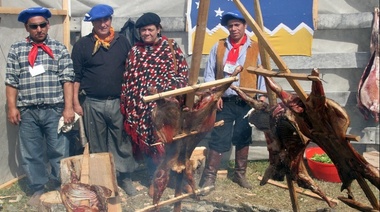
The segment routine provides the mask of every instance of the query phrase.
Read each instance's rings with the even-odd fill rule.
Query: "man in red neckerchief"
[[[209,146],[205,167],[200,184],[202,188],[215,185],[216,175],[222,159],[222,154],[229,151],[231,147],[231,142],[235,147],[235,169],[233,181],[244,188],[252,189],[252,187],[246,179],[245,174],[246,174],[249,146],[252,141],[251,136],[252,130],[248,123],[248,120],[244,117],[251,108],[243,100],[239,98],[236,92],[229,88],[225,92],[217,104],[218,112],[217,110],[216,121],[224,120],[224,125],[219,127],[214,128],[211,134],[211,139],[208,144]],[[245,32],[247,27],[246,21],[239,11],[225,13],[222,17],[220,24],[228,29],[230,35],[226,38],[221,40],[213,46],[209,55],[204,74],[204,80],[207,82],[228,77],[232,74],[237,66],[241,65],[245,68],[238,76],[239,80],[233,84],[237,86],[262,90],[266,91],[264,78],[250,73],[246,69],[249,66],[258,66],[261,62],[259,56],[258,44],[249,38]],[[263,101],[267,98],[260,95],[259,99]]]
[[[7,58],[6,77],[5,82],[9,123],[19,126],[19,146],[22,160],[21,164],[27,176],[33,196],[27,203],[32,206],[38,206],[39,200],[50,177],[57,187],[60,183],[60,160],[69,156],[69,136],[63,132],[58,132],[59,119],[63,117],[64,123],[68,124],[74,121],[74,112],[72,103],[74,74],[72,61],[68,51],[62,43],[48,36],[50,12],[46,7],[32,7],[21,12],[18,17],[18,21],[22,22],[29,35],[21,41],[12,44]],[[47,170],[46,158],[51,168]]]

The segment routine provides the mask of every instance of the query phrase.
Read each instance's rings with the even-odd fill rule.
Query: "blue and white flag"
[[[280,55],[303,55],[310,56],[311,52],[314,29],[313,22],[313,0],[261,0],[260,4],[264,26],[265,37],[274,49]],[[203,48],[203,54],[208,54],[215,43],[219,40],[228,36],[228,30],[220,24],[221,17],[224,13],[235,10],[238,10],[233,0],[210,0],[210,5],[208,13],[208,19],[204,45]],[[189,52],[192,53],[193,42],[196,28],[199,4],[201,0],[189,0],[187,13],[189,34]],[[254,0],[241,0],[241,2],[253,18],[255,18],[254,9]],[[248,26],[247,33],[253,40],[257,40],[257,38]]]

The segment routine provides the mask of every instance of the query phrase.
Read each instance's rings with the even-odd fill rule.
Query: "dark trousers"
[[[138,165],[133,157],[132,146],[130,137],[126,134],[123,128],[123,117],[120,111],[120,99],[105,99],[107,100],[93,98],[89,97],[85,97],[82,105],[84,113],[84,123],[87,135],[90,145],[90,149],[91,153],[108,152],[112,153],[115,163],[116,171],[121,172],[133,172]]]
[[[233,101],[228,102],[223,102],[223,107],[222,111],[217,111],[216,117],[216,121],[224,120],[224,125],[219,127],[214,128],[211,134],[211,140],[209,143],[209,148],[220,153],[226,152],[230,150],[232,144],[236,146],[248,146],[251,142],[252,128],[249,126],[247,118],[243,118],[251,108],[249,105],[242,103],[238,104]]]

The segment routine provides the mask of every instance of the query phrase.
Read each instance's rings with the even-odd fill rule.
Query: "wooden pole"
[[[297,191],[296,193],[295,188],[292,180],[291,177],[290,173],[287,173],[285,178],[286,178],[289,193],[292,205],[293,212],[297,212],[300,211],[299,205],[297,199]]]
[[[277,66],[282,72],[290,73],[290,71],[287,67],[285,63],[281,58],[274,50],[271,45],[266,39],[263,34],[264,34],[258,25],[252,17],[248,12],[244,6],[240,1],[241,0],[234,0],[234,2],[237,7],[240,11],[244,17],[246,21],[252,29],[255,34],[258,38],[259,41],[263,46]],[[305,103],[307,96],[305,92],[302,88],[297,81],[290,78],[287,78],[287,79],[289,83],[298,95],[301,100]]]
[[[84,140],[85,141],[81,140],[82,144],[84,144],[84,149],[81,165],[81,167],[80,182],[85,184],[89,184],[90,179],[89,174],[90,170],[89,163],[89,145],[86,138],[85,133],[83,121],[82,117],[80,117],[79,120],[79,129],[80,139],[86,139]],[[81,201],[81,205],[84,205],[89,206],[90,202],[86,199]]]
[[[67,12],[66,13],[64,16],[63,25],[63,42],[66,47],[70,53],[71,44],[70,46],[70,26],[69,9],[70,9],[69,6],[68,0],[62,0],[62,9]]]
[[[317,76],[313,76],[306,74],[298,73],[300,74],[294,73],[281,73],[267,70],[262,67],[251,67],[253,66],[247,67],[247,69],[250,73],[251,72],[265,76],[272,77],[276,77],[289,78],[301,80],[320,81],[320,78]]]
[[[261,62],[264,68],[268,70],[272,70],[270,63],[270,57],[268,53],[266,51],[263,45],[261,45],[261,41],[258,42],[259,46],[259,50],[261,59]],[[258,25],[263,32],[264,29],[264,24],[259,0],[254,0],[255,19],[256,19]],[[277,104],[277,100],[276,95],[269,87],[270,86],[266,85],[267,92],[267,96],[268,100],[270,106],[273,106]]]
[[[5,183],[0,185],[0,190],[3,189],[8,188],[12,186],[13,186],[13,184],[17,182],[27,176],[25,175],[26,174],[22,175],[9,181]]]
[[[206,30],[208,17],[208,11],[210,3],[210,0],[200,0],[199,5],[198,12],[196,29],[193,48],[193,53],[191,63],[191,67],[190,69],[188,85],[192,86],[196,84],[198,80],[200,65],[202,57],[202,53]],[[195,93],[191,92],[193,93],[188,93],[186,96],[186,104],[189,108],[193,108]]]
[[[295,191],[299,193],[319,200],[324,200],[320,196],[310,191],[305,189],[295,188]],[[279,182],[277,182],[273,180],[269,179],[268,182],[268,183],[284,189],[288,189],[288,186]],[[327,197],[329,200],[330,201],[338,205],[339,201],[330,197]],[[257,178],[260,180],[262,180],[262,177],[260,176]]]
[[[142,209],[137,210],[136,212],[145,212],[149,211],[156,210],[160,207],[162,206],[169,205],[191,196],[195,194],[192,193],[188,193],[186,194],[185,194],[172,198],[168,200],[162,201],[154,205],[148,206]],[[206,192],[211,190],[215,187],[214,186],[211,186],[196,190],[195,193],[196,194],[198,194],[202,192]]]
[[[143,97],[143,101],[146,102],[154,101],[160,99],[167,97],[178,95],[193,93],[201,89],[205,89],[209,88],[228,83],[239,80],[238,79],[235,75],[235,77],[231,77],[222,79],[194,85],[176,89],[148,96]]]

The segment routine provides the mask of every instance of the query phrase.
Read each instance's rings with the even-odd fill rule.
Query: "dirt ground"
[[[292,205],[290,199],[288,190],[269,184],[262,186],[259,185],[258,177],[262,176],[268,165],[268,161],[250,161],[248,167],[247,173],[248,179],[254,187],[251,191],[240,187],[229,179],[232,173],[233,161],[228,161],[222,164],[221,170],[225,170],[229,173],[225,178],[221,177],[217,179],[216,188],[212,193],[206,196],[200,196],[198,200],[189,197],[182,200],[181,208],[183,212],[188,212],[192,211],[201,212],[235,212],[255,211],[266,212],[292,211]],[[301,194],[297,194],[299,207],[301,212],[350,211],[358,211],[337,200],[338,196],[347,196],[345,192],[340,192],[341,183],[334,183],[324,182],[316,180],[321,189],[330,197],[336,199],[338,204],[335,208],[331,208],[323,201]],[[123,211],[127,212],[138,211],[143,209],[152,205],[152,200],[147,193],[149,180],[143,165],[135,173],[133,177],[133,182],[139,191],[137,196],[129,197],[123,192],[121,192],[121,203]],[[25,189],[26,179],[24,178],[12,186],[12,187],[0,190],[0,211],[39,211],[39,209],[30,207],[26,204],[31,194]],[[366,205],[370,204],[355,180],[351,186],[355,199]],[[164,202],[174,197],[174,190],[168,187],[165,191],[160,201]],[[161,206],[160,212],[168,212],[173,211],[173,204]],[[54,208],[50,211],[57,212],[66,211],[62,204]],[[379,191],[375,187],[368,183],[376,196],[380,197]],[[201,169],[197,169],[195,176],[198,182]],[[23,196],[17,203],[9,200],[15,200],[17,195]],[[286,181],[280,183],[286,184]]]
[[[287,211],[292,211],[292,206],[288,190],[269,184],[260,187],[258,177],[262,176],[268,165],[268,161],[251,161],[247,171],[247,175],[254,188],[251,191],[240,187],[229,179],[232,173],[233,162],[229,161],[221,167],[229,172],[226,178],[218,178],[216,184],[216,189],[210,194],[206,196],[201,196],[199,200],[192,198],[187,198],[182,201],[182,211],[260,211],[264,212]],[[329,208],[326,202],[301,194],[297,194],[300,211],[316,211],[320,212],[325,211],[358,211],[349,207],[337,199],[338,196],[348,196],[345,192],[340,192],[341,183],[332,183],[315,180],[328,197],[334,198],[339,204],[334,208]],[[128,211],[137,211],[152,205],[152,200],[147,193],[147,188],[145,184],[145,170],[142,168],[135,173],[134,179],[134,183],[139,190],[139,195],[132,197],[122,196],[122,200],[123,210]],[[352,191],[356,200],[358,200],[364,204],[371,205],[355,180],[352,185]],[[161,201],[165,201],[174,197],[174,190],[171,188],[167,188],[162,196]],[[160,207],[160,211],[172,211],[173,205]],[[379,191],[369,183],[370,187],[378,198],[380,197]],[[195,173],[198,180],[200,173]],[[280,183],[286,184],[286,181]]]

